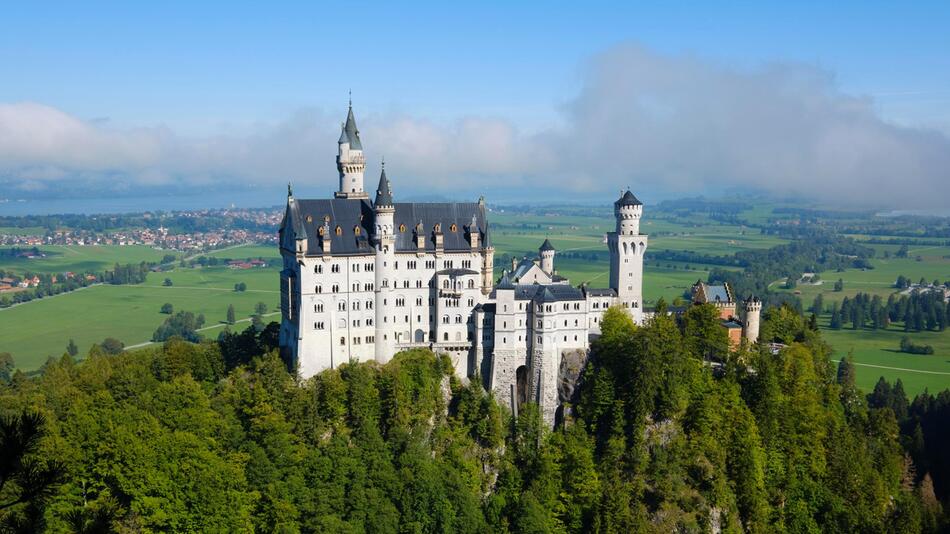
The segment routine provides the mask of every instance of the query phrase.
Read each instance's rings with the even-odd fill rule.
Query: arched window
[[[469,279],[468,282],[467,286],[469,289],[473,289],[475,287],[475,283],[473,279]]]
[[[335,232],[337,236],[341,236],[342,234],[342,227],[338,225],[335,229]]]
[[[450,226],[450,231],[453,232],[457,232],[457,225],[454,223],[453,222]]]
[[[401,233],[406,231],[406,227],[405,224],[400,224],[399,229],[399,230]]]
[[[434,226],[434,230],[436,233],[440,233],[442,231],[441,229],[441,225],[440,223],[436,223]]]
[[[320,236],[324,236],[325,230],[324,232],[324,227],[321,226],[318,230],[318,235]]]
[[[354,235],[355,235],[359,236],[361,233],[361,227],[357,225],[357,226],[354,227]]]

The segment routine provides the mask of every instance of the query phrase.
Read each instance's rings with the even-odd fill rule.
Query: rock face
[[[588,352],[583,350],[578,350],[563,351],[558,372],[558,404],[563,404],[569,402],[573,399],[581,372],[586,364],[588,356]]]

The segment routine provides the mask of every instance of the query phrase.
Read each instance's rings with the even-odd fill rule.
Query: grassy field
[[[48,255],[47,257],[31,259],[0,256],[0,269],[22,273],[27,272],[60,273],[68,271],[77,272],[97,272],[109,269],[117,263],[159,262],[168,251],[157,250],[147,246],[135,245],[105,245],[103,246],[42,246],[37,248]]]
[[[936,352],[932,355],[917,355],[898,352],[900,340],[905,334],[899,327],[886,330],[870,331],[855,331],[848,329],[838,330],[822,329],[822,336],[835,348],[835,360],[839,359],[852,352],[856,366],[856,382],[865,392],[870,392],[881,375],[892,383],[900,378],[908,395],[912,396],[926,389],[933,393],[947,389],[950,385],[950,331],[940,332],[925,332],[909,334],[916,343],[932,345]],[[827,327],[827,316],[822,324]]]
[[[933,392],[950,387],[950,331],[909,333],[914,342],[932,345],[935,350],[934,356],[913,355],[897,352],[901,337],[906,335],[899,324],[885,331],[855,331],[850,329],[832,330],[827,328],[830,317],[825,314],[819,324],[823,326],[823,335],[835,349],[835,357],[839,358],[852,351],[857,365],[857,379],[860,386],[869,392],[881,375],[891,381],[901,378],[909,395],[917,394],[927,388]],[[781,289],[781,283],[773,284],[772,289],[778,291],[792,291],[801,298],[805,307],[809,307],[818,294],[822,294],[826,307],[847,297],[852,299],[858,292],[879,295],[884,299],[897,291],[893,286],[898,276],[903,275],[916,281],[923,277],[927,280],[950,280],[950,259],[943,257],[950,254],[950,247],[939,245],[911,247],[908,258],[894,258],[898,245],[869,245],[877,250],[876,258],[872,260],[873,269],[864,270],[850,269],[840,272],[822,272],[823,281],[820,285],[800,284],[793,290]],[[834,282],[840,278],[844,283],[844,291],[833,292]],[[890,251],[891,258],[882,257],[885,250]]]
[[[92,344],[108,337],[117,337],[129,346],[148,341],[155,330],[167,316],[160,313],[161,304],[171,303],[176,310],[204,313],[208,326],[223,325],[228,305],[234,304],[238,318],[252,315],[256,303],[265,302],[273,313],[279,304],[278,269],[232,270],[225,267],[201,269],[185,269],[164,273],[150,273],[146,284],[121,286],[97,285],[71,293],[43,299],[0,311],[0,352],[12,352],[18,366],[26,371],[36,369],[51,355],[61,356],[70,338],[74,339],[83,355]],[[234,283],[245,282],[248,288],[245,292],[233,292]],[[173,280],[173,287],[162,287],[165,276]],[[217,336],[217,327],[203,332],[206,336]]]

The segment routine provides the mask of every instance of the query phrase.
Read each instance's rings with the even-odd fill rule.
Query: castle
[[[591,336],[599,335],[601,314],[610,306],[622,306],[639,325],[644,319],[642,292],[643,262],[649,238],[639,230],[644,205],[628,189],[614,202],[615,230],[607,235],[610,258],[609,288],[574,287],[555,270],[556,250],[547,239],[539,248],[539,258],[514,261],[495,284],[494,253],[485,200],[469,203],[397,203],[383,165],[373,200],[364,188],[365,157],[351,103],[338,143],[337,167],[340,186],[332,199],[295,199],[289,185],[285,214],[278,233],[282,260],[280,345],[283,353],[304,378],[346,362],[375,360],[383,364],[401,350],[422,347],[450,355],[459,378],[478,378],[515,412],[522,402],[537,402],[547,423],[552,425],[561,402],[558,392],[558,372],[566,356],[586,354]]]

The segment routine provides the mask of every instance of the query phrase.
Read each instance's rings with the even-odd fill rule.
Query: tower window
[[[400,224],[399,229],[399,230],[401,233],[406,231],[406,227],[405,224]]]
[[[335,229],[335,233],[337,236],[341,236],[342,234],[342,227],[338,225]]]

